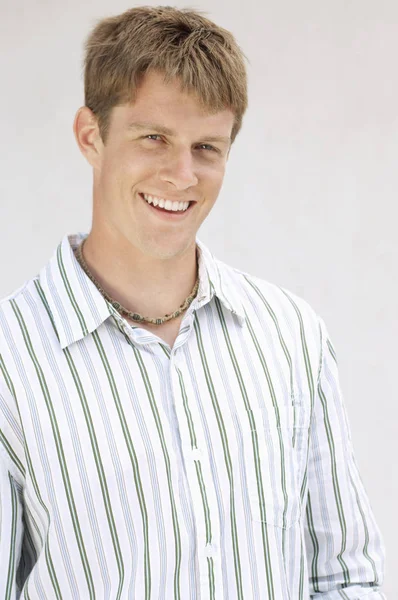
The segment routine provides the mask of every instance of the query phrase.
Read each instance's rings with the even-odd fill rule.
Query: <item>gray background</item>
[[[398,336],[396,267],[397,263],[396,219],[398,135],[398,1],[390,0],[265,1],[249,0],[202,0],[192,5],[174,1],[173,6],[199,8],[217,23],[233,32],[249,60],[249,107],[242,130],[232,149],[223,188],[214,208],[198,235],[224,262],[283,286],[307,300],[326,321],[339,361],[341,383],[351,425],[357,461],[377,520],[383,532],[387,550],[387,571],[384,589],[390,600],[395,598],[393,576],[397,561],[397,477],[396,340]],[[0,298],[10,293],[40,271],[64,234],[91,229],[91,169],[78,150],[72,131],[74,113],[83,104],[82,43],[96,19],[119,13],[135,5],[116,0],[40,0],[0,0],[1,137],[0,142],[0,249],[1,263]],[[156,5],[163,2],[141,2]]]

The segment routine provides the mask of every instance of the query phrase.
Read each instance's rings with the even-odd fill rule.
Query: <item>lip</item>
[[[183,211],[167,211],[169,212],[157,210],[153,205],[148,203],[143,197],[143,193],[139,192],[138,194],[141,198],[143,202],[154,215],[155,213],[158,217],[167,221],[170,220],[182,220],[187,217],[187,216],[191,211],[195,202],[191,202],[189,206],[186,211],[182,212]]]

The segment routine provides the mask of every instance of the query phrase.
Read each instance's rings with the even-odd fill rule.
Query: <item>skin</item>
[[[230,149],[230,141],[208,141],[214,136],[230,137],[234,121],[234,114],[228,109],[212,115],[204,112],[196,98],[181,91],[177,80],[165,85],[160,73],[152,72],[146,75],[139,88],[135,102],[114,107],[111,114],[108,139],[104,145],[100,135],[96,117],[88,107],[82,107],[77,111],[73,126],[75,137],[80,150],[93,169],[93,216],[92,227],[84,247],[84,257],[91,271],[105,290],[125,307],[146,316],[155,317],[173,312],[191,292],[197,277],[195,240],[198,229],[213,207],[221,189]],[[140,191],[175,201],[196,201],[183,218],[177,220],[163,219],[139,196]],[[142,325],[172,342],[178,331],[181,318],[160,326]],[[174,135],[161,133],[155,128],[139,130],[129,128],[129,124],[144,121],[170,128]]]

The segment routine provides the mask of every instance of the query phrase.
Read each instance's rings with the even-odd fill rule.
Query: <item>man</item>
[[[305,301],[283,289],[217,261],[195,235],[219,195],[229,154],[247,106],[245,69],[242,54],[232,35],[195,12],[167,7],[139,7],[98,23],[86,42],[85,105],[75,114],[74,131],[80,150],[93,169],[93,222],[90,234],[66,235],[41,273],[0,303],[0,397],[1,455],[0,598],[61,599],[235,599],[282,600],[382,598],[384,545],[355,463],[349,427],[340,390],[335,353],[324,322]]]

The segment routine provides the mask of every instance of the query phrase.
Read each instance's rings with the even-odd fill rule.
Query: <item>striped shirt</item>
[[[184,317],[173,348],[151,332],[128,323],[100,293],[78,264],[73,251],[87,234],[66,235],[40,273],[0,302],[0,598],[50,599],[231,600],[386,599],[381,591],[386,551],[355,461],[350,431],[339,383],[335,351],[323,319],[302,299],[287,290],[221,263],[198,239],[200,290]]]

